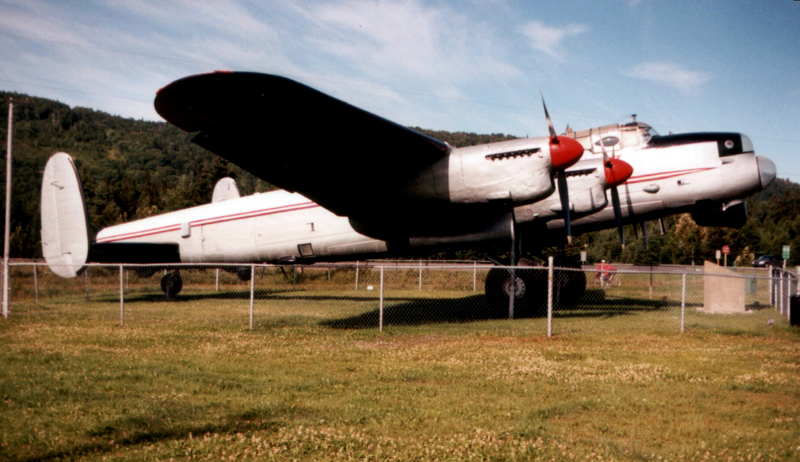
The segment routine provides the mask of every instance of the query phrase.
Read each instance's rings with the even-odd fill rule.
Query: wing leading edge
[[[255,73],[216,73],[191,76],[178,80],[161,89],[155,99],[155,109],[167,121],[190,133],[199,132],[192,141],[263,179],[288,191],[299,192],[339,215],[363,214],[370,207],[403,200],[395,195],[418,171],[447,155],[450,147],[445,143],[399,125],[284,77]]]

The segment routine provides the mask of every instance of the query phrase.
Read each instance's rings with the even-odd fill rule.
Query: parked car
[[[774,255],[765,255],[760,257],[753,262],[753,267],[783,267],[783,260],[780,256]]]

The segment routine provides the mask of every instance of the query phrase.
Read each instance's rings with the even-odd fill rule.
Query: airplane
[[[218,72],[181,78],[158,91],[154,104],[158,113],[173,125],[195,135],[192,141],[282,189],[241,198],[232,179],[218,182],[212,203],[105,228],[90,242],[80,181],[71,158],[62,152],[53,156],[45,169],[42,193],[42,240],[44,256],[56,275],[75,278],[87,262],[142,263],[305,263],[405,255],[421,249],[511,244],[508,266],[522,264],[522,254],[555,238],[571,240],[573,218],[579,233],[701,209],[708,225],[738,224],[744,197],[767,186],[775,176],[774,163],[756,155],[749,139],[741,134],[702,133],[661,137],[641,122],[557,135],[544,105],[550,135],[458,148],[355,107],[295,81],[280,76],[238,72]],[[517,306],[520,313],[540,311],[545,294],[534,273],[498,267],[490,271],[486,281],[487,298],[502,305]],[[559,292],[574,299],[585,289],[585,275],[566,271]],[[176,270],[162,277],[161,288],[170,299],[182,289],[180,275]]]

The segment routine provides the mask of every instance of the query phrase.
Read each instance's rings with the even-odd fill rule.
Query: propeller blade
[[[561,204],[564,215],[565,226],[568,244],[571,245],[572,241],[568,186],[567,185],[565,169],[575,164],[583,155],[584,149],[580,143],[571,137],[557,135],[545,104],[544,98],[542,94],[542,102],[550,136],[549,148],[550,151],[551,163],[555,171]]]
[[[558,138],[551,120],[548,112],[546,106],[544,99],[543,94],[541,94],[543,106],[549,130],[551,140],[551,144],[552,143],[558,144]]]
[[[618,192],[616,186],[611,188],[612,203],[621,244],[621,245],[624,250],[625,245],[623,227],[622,228],[621,209],[620,200]]]
[[[562,170],[558,172],[557,180],[558,184],[559,194],[564,215],[565,228],[568,244],[572,245],[571,223],[568,190],[565,172]]]
[[[645,247],[647,250],[648,246],[648,242],[646,226],[646,222],[642,221],[641,224],[642,233],[644,241]]]
[[[602,138],[602,130],[598,134],[604,161],[604,169],[607,185],[611,191],[613,209],[618,230],[622,249],[625,249],[624,232],[622,225],[621,208],[617,186],[625,182],[632,175],[633,169],[631,165],[619,159],[608,157]]]

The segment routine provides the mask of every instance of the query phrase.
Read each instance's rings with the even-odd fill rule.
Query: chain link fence
[[[315,323],[333,328],[352,329],[376,329],[444,323],[478,323],[521,318],[539,328],[546,335],[588,331],[649,332],[684,332],[698,329],[753,332],[789,324],[790,297],[798,293],[797,270],[734,269],[735,273],[717,274],[693,267],[624,267],[606,272],[594,268],[500,267],[485,263],[381,262],[281,266],[269,265],[89,265],[77,279],[63,279],[54,275],[45,264],[34,262],[14,262],[10,268],[11,316],[47,312],[31,308],[86,303],[96,305],[105,319],[118,318],[120,323],[168,321],[172,306],[212,305],[219,314],[218,321],[240,323],[250,328],[297,323]]]

